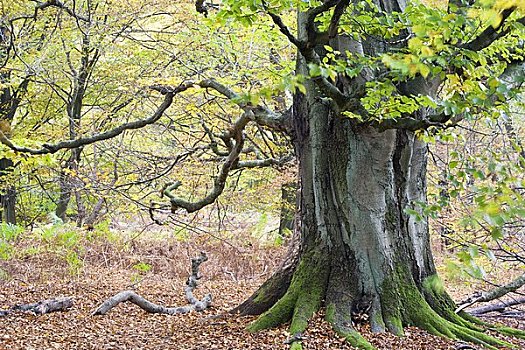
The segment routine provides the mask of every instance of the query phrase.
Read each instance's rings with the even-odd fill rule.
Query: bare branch
[[[230,135],[235,141],[235,143],[226,159],[222,165],[217,176],[214,181],[212,190],[203,198],[195,202],[191,202],[175,196],[173,192],[182,184],[178,181],[166,187],[162,194],[169,198],[172,206],[172,211],[174,211],[178,208],[183,208],[189,213],[197,211],[208,205],[213,203],[222,193],[225,187],[227,178],[231,170],[235,168],[244,145],[244,139],[243,130],[250,120],[254,119],[253,113],[249,110],[240,116],[230,130]]]
[[[282,165],[292,160],[294,158],[290,155],[279,158],[275,158],[257,159],[253,160],[239,161],[236,166],[235,169],[253,168],[273,166],[277,166]]]
[[[197,287],[198,273],[199,268],[202,263],[208,260],[208,258],[204,252],[201,252],[199,256],[191,259],[192,263],[192,273],[186,282],[185,293],[186,298],[190,305],[181,307],[166,307],[152,303],[139,295],[133,291],[124,291],[117,294],[103,302],[93,313],[93,315],[104,315],[121,302],[129,301],[137,305],[149,313],[157,313],[173,315],[187,313],[193,310],[200,311],[204,310],[211,304],[212,300],[211,294],[208,294],[201,300],[196,299],[193,294],[193,290]]]
[[[290,160],[292,157],[286,156],[278,159],[274,158],[239,161],[239,157],[244,151],[244,145],[245,137],[243,132],[246,126],[250,122],[254,122],[264,125],[272,125],[271,123],[273,116],[269,110],[260,106],[254,107],[246,106],[244,112],[225,133],[221,137],[227,144],[231,144],[226,158],[222,164],[214,181],[211,191],[204,197],[198,201],[192,202],[176,196],[174,193],[182,184],[179,180],[171,184],[166,186],[162,194],[169,198],[173,211],[179,208],[183,208],[189,213],[195,212],[212,203],[221,195],[224,190],[229,173],[233,170],[244,168],[251,168],[275,165],[281,165]]]
[[[192,86],[199,86],[202,88],[210,88],[216,91],[238,105],[242,109],[246,112],[249,111],[253,113],[254,121],[260,125],[265,126],[278,131],[289,132],[290,127],[289,122],[289,115],[286,113],[277,113],[262,105],[254,106],[250,103],[242,101],[241,100],[240,96],[228,87],[212,79],[206,79],[199,82],[190,81],[185,84],[175,88],[157,85],[152,87],[154,89],[164,94],[167,93],[175,93],[183,86],[187,89]]]
[[[497,287],[487,292],[483,292],[470,297],[465,301],[463,302],[461,306],[456,309],[456,313],[476,303],[481,302],[486,302],[494,300],[500,298],[505,295],[516,290],[525,285],[525,274],[523,274],[518,277],[512,281],[502,286]],[[476,313],[484,313],[479,311]]]
[[[90,137],[64,141],[59,142],[55,144],[45,144],[40,148],[31,148],[20,146],[15,144],[0,130],[0,142],[10,148],[18,152],[28,153],[38,155],[55,153],[62,149],[71,149],[80,147],[117,136],[127,130],[138,129],[150,124],[154,123],[160,119],[165,111],[171,106],[174,96],[195,86],[199,86],[203,88],[212,88],[234,102],[238,104],[240,108],[250,112],[254,121],[261,125],[273,128],[279,131],[288,131],[288,116],[285,114],[278,114],[263,106],[258,106],[254,107],[244,102],[239,102],[239,95],[229,88],[212,79],[208,79],[200,82],[196,82],[190,81],[182,83],[178,86],[174,87],[159,85],[150,86],[150,88],[161,93],[165,96],[164,100],[151,117],[136,121],[123,124],[106,132],[94,135]]]
[[[504,312],[506,308],[525,303],[525,297],[515,299],[506,301],[499,302],[499,303],[482,306],[469,310],[469,314],[470,313],[474,315],[481,315],[490,312]]]
[[[37,315],[41,315],[54,312],[61,311],[65,311],[71,308],[73,304],[73,299],[68,297],[61,297],[59,298],[51,299],[40,301],[36,303],[26,304],[20,305],[16,305],[12,307],[7,310],[0,310],[0,316],[6,316],[13,312],[21,311],[24,312],[31,312]]]
[[[32,18],[36,18],[38,10],[42,10],[48,7],[55,7],[63,10],[69,14],[71,16],[78,20],[86,22],[90,22],[89,18],[79,15],[76,13],[71,9],[65,5],[62,1],[58,0],[49,0],[45,2],[41,2],[34,0],[32,0],[36,2],[34,17]]]

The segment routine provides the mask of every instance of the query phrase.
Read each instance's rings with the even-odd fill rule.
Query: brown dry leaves
[[[104,316],[91,316],[91,312],[106,298],[129,287],[136,274],[127,263],[112,264],[96,264],[94,260],[87,264],[79,277],[72,277],[67,274],[67,268],[50,259],[40,257],[2,262],[0,267],[10,273],[11,277],[8,281],[0,281],[0,310],[17,303],[26,303],[63,295],[75,297],[75,304],[69,312],[48,314],[41,316],[19,313],[0,319],[0,349],[179,349],[183,350],[236,349],[289,349],[285,342],[289,336],[286,326],[254,334],[246,333],[245,328],[253,317],[223,316],[226,312],[251,294],[267,275],[262,272],[268,264],[275,267],[270,261],[275,261],[282,252],[264,253],[260,255],[270,260],[266,262],[259,260],[251,265],[247,260],[245,270],[236,267],[236,281],[223,269],[230,271],[238,256],[225,254],[219,250],[214,252],[208,247],[209,254],[213,258],[203,266],[203,278],[196,292],[197,298],[209,292],[214,296],[213,307],[204,312],[172,316],[148,314],[132,304],[122,304]],[[183,289],[186,274],[180,272],[189,269],[189,261],[186,256],[188,247],[173,248],[169,255],[161,249],[149,249],[136,251],[132,257],[144,260],[145,255],[158,266],[137,285],[137,292],[154,302],[172,306],[185,304]],[[377,349],[456,349],[458,344],[453,341],[432,336],[417,329],[407,328],[406,336],[401,338],[388,334],[371,334],[366,326],[360,326],[360,331]],[[311,321],[303,343],[305,349],[352,349],[347,343],[333,332],[324,320],[322,312]],[[525,341],[515,343],[525,349]],[[513,323],[515,327],[525,328],[523,324]],[[182,257],[175,262],[177,253]],[[249,274],[251,279],[241,279]]]

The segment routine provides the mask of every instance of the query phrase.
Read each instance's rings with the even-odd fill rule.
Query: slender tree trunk
[[[297,186],[296,182],[291,182],[281,185],[281,210],[280,214],[279,235],[284,238],[288,237],[290,232],[292,232],[294,223],[294,218],[297,201]]]
[[[7,184],[0,189],[0,208],[2,212],[0,214],[0,222],[4,221],[4,222],[12,224],[16,224],[16,214],[15,210],[16,198],[16,189],[14,186]],[[14,163],[8,159],[4,158],[0,160],[0,179],[4,180],[4,179],[7,174],[11,169]]]
[[[87,28],[82,32],[81,53],[80,64],[77,70],[73,69],[71,72],[73,76],[72,87],[72,93],[68,96],[67,111],[69,122],[69,136],[71,140],[76,139],[81,123],[83,102],[86,92],[91,71],[98,60],[100,54],[98,50],[93,48],[91,44],[91,39],[89,35],[91,23],[89,23]],[[57,204],[56,215],[64,221],[66,220],[66,212],[73,194],[77,200],[77,225],[81,227],[85,214],[85,209],[82,202],[80,194],[76,192],[78,181],[75,176],[71,176],[69,172],[79,173],[78,172],[82,148],[76,148],[70,150],[70,156],[60,175],[60,196]]]
[[[60,188],[60,192],[55,213],[57,217],[59,217],[62,221],[66,222],[66,215],[67,209],[71,198],[70,185],[71,187],[70,177],[63,172],[61,172],[59,180]]]
[[[102,212],[102,216],[104,214],[102,211],[103,208],[106,203],[105,197],[102,197],[97,200],[97,202],[92,209],[90,214],[86,217],[83,223],[88,229],[93,229],[93,228],[95,224],[100,218]]]
[[[71,172],[76,173],[78,172],[78,164],[80,160],[81,152],[82,150],[79,148],[70,151],[70,155],[64,167],[61,171],[59,178],[59,184],[60,192],[55,213],[64,223],[67,219],[67,211],[71,198],[74,193],[76,186],[75,181],[75,175],[71,175]]]
[[[15,206],[16,202],[16,191],[15,187],[9,184],[3,184],[8,173],[12,170],[13,164],[12,160],[5,158],[0,158],[0,222],[4,221],[7,223],[16,224]],[[18,92],[13,93],[9,85],[11,77],[10,71],[2,71],[0,74],[0,83],[8,86],[0,88],[0,130],[6,136],[10,137],[11,123],[14,117],[15,112],[19,104],[19,99]],[[9,40],[9,28],[1,23],[0,28],[0,64],[3,68],[9,57],[7,49]],[[19,90],[25,90],[28,84],[24,82],[20,85]]]

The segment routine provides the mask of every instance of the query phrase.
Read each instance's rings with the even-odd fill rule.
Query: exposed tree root
[[[403,325],[411,325],[427,331],[432,334],[449,338],[461,340],[482,345],[491,349],[496,349],[496,346],[503,346],[512,347],[512,344],[500,340],[484,333],[481,327],[454,313],[454,304],[448,295],[444,290],[437,276],[430,276],[423,283],[423,293],[418,289],[413,281],[406,277],[411,275],[403,271],[399,271],[393,274],[392,284],[385,286],[387,290],[396,291],[399,293],[398,300],[403,300],[404,306],[400,309],[402,318]]]
[[[133,291],[124,291],[117,294],[103,302],[93,313],[93,315],[103,315],[122,302],[128,301],[133,303],[140,307],[144,310],[151,313],[158,313],[174,315],[175,314],[187,313],[193,310],[200,311],[204,310],[211,304],[212,300],[211,294],[208,294],[201,300],[196,299],[193,295],[193,291],[197,286],[199,265],[208,260],[208,259],[205,253],[201,252],[200,256],[192,259],[192,273],[189,277],[186,283],[188,285],[184,288],[185,292],[186,298],[190,305],[179,307],[166,307],[150,302]]]
[[[378,325],[376,329],[383,329],[399,335],[403,335],[403,327],[414,326],[424,330],[434,335],[481,345],[489,349],[497,349],[497,347],[513,347],[513,345],[485,333],[485,330],[490,329],[509,335],[520,336],[525,332],[508,328],[496,328],[466,315],[454,313],[455,304],[437,281],[437,276],[431,276],[419,290],[409,274],[398,272],[383,285],[380,301],[369,310],[370,320]],[[302,349],[301,335],[307,328],[309,319],[323,306],[326,307],[326,319],[337,333],[346,338],[349,344],[360,349],[373,350],[374,348],[352,325],[352,315],[347,304],[329,300],[323,305],[325,299],[329,273],[323,268],[315,269],[311,267],[320,266],[324,267],[322,254],[313,254],[303,256],[294,274],[288,290],[281,299],[249,326],[248,330],[253,332],[278,326],[290,321],[289,331],[292,336],[289,347],[295,350]]]
[[[325,293],[328,275],[324,269],[312,270],[312,266],[327,266],[322,263],[322,255],[317,253],[313,253],[303,257],[294,274],[288,290],[282,298],[248,327],[248,331],[255,332],[264,329],[275,327],[291,320],[290,331],[291,335],[299,335],[306,330],[309,320],[320,307]],[[291,349],[301,349],[300,340],[291,342]]]
[[[326,313],[326,321],[330,323],[335,331],[341,336],[345,338],[352,346],[367,350],[374,350],[375,348],[357,331],[354,328],[350,322],[351,316],[349,312],[344,312],[344,310],[337,310],[337,306],[335,304],[331,304],[327,306]]]

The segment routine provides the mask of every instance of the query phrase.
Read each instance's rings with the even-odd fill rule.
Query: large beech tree
[[[295,35],[280,14],[284,4],[277,2],[261,2],[260,11],[267,13],[283,34],[298,50],[296,74],[306,77],[302,90],[295,95],[290,121],[290,129],[299,163],[301,190],[297,229],[300,235],[300,248],[292,253],[285,265],[237,310],[242,313],[263,315],[249,327],[254,331],[291,321],[290,332],[294,334],[304,331],[309,318],[322,306],[326,308],[327,320],[353,344],[363,348],[372,348],[351,326],[354,313],[367,313],[373,331],[386,331],[402,335],[404,326],[413,325],[439,335],[493,345],[502,344],[483,333],[465,314],[456,315],[454,304],[439,282],[431,253],[427,220],[415,215],[426,200],[426,179],[427,147],[421,136],[452,126],[464,120],[506,111],[509,98],[518,96],[524,76],[520,69],[523,58],[523,26],[525,19],[518,14],[518,3],[496,4],[485,12],[494,17],[489,24],[464,14],[477,8],[461,1],[449,3],[447,8],[437,9],[396,0],[374,1],[326,1],[308,6],[299,5]],[[236,18],[254,20],[249,14],[259,10],[256,6],[245,7],[237,2],[231,2],[225,12]]]
[[[508,111],[514,100],[519,100],[522,89],[525,29],[523,1],[452,1],[448,4],[432,6],[403,0],[335,1],[222,1],[219,13],[213,13],[214,7],[202,1],[196,1],[196,10],[225,26],[236,20],[249,26],[268,20],[297,51],[295,71],[280,86],[294,92],[292,107],[286,110],[274,110],[265,102],[271,91],[265,87],[247,94],[216,79],[186,80],[178,85],[156,84],[150,87],[165,97],[151,117],[127,123],[92,136],[31,148],[17,145],[0,133],[1,142],[16,151],[41,154],[76,148],[157,122],[179,94],[198,87],[226,98],[241,112],[223,133],[213,132],[203,125],[210,139],[209,148],[223,159],[209,193],[197,201],[186,200],[178,192],[180,181],[167,185],[163,192],[174,211],[180,208],[192,213],[214,202],[223,191],[232,170],[283,163],[286,158],[260,157],[247,146],[249,126],[255,125],[287,134],[292,138],[299,165],[300,197],[295,223],[295,243],[279,270],[236,310],[243,314],[261,314],[249,328],[255,331],[291,321],[290,332],[295,335],[304,331],[311,316],[322,307],[326,308],[327,321],[352,344],[364,348],[373,348],[351,325],[356,314],[367,315],[373,332],[388,331],[402,336],[404,326],[416,326],[438,335],[475,342],[491,347],[506,344],[484,333],[483,325],[463,313],[456,314],[454,305],[437,276],[430,245],[428,223],[421,211],[426,201],[427,140],[442,130],[475,118],[497,118]],[[291,347],[300,348],[300,337],[295,337]],[[499,329],[516,335],[520,332]]]

